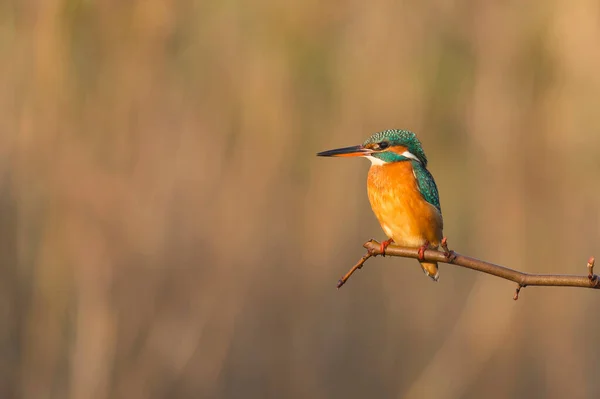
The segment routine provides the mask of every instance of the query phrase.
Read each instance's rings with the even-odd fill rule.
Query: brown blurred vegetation
[[[518,302],[512,302],[513,283],[444,265],[438,285],[423,276],[416,262],[397,258],[373,260],[339,292],[334,283],[361,254],[365,239],[384,236],[369,208],[365,190],[367,161],[316,159],[315,151],[359,143],[374,131],[403,127],[419,133],[438,183],[449,241],[457,251],[527,271],[584,274],[587,257],[600,254],[600,48],[600,2],[588,0],[541,2],[404,1],[159,1],[9,0],[0,3],[0,249],[0,398],[414,398],[599,397],[598,292],[579,289],[526,288]]]

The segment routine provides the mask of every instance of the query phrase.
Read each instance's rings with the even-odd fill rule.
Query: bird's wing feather
[[[439,198],[438,190],[436,184],[432,175],[420,162],[413,160],[412,163],[413,169],[419,190],[422,195],[426,201],[434,206],[441,212],[441,208]]]

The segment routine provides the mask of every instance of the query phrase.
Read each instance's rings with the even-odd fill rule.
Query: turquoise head
[[[318,153],[317,156],[358,156],[367,157],[375,165],[381,165],[389,163],[407,161],[416,161],[426,168],[427,164],[427,159],[421,144],[415,134],[406,130],[391,129],[375,133],[370,137],[361,145],[336,149]]]

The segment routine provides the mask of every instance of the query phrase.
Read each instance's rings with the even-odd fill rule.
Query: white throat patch
[[[374,165],[380,166],[385,164],[386,163],[382,160],[373,156],[366,156],[366,158],[370,160],[373,166]]]

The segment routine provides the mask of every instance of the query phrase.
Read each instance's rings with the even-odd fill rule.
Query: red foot
[[[395,241],[391,238],[380,243],[380,251],[382,256],[385,256],[385,251],[388,246]]]
[[[430,242],[426,241],[425,242],[418,250],[419,259],[420,261],[424,261],[425,260],[424,255],[425,250],[429,249],[429,243]]]
[[[454,251],[448,249],[447,240],[447,239],[448,238],[444,237],[441,242],[441,245],[444,250],[444,255],[449,262],[451,263],[456,259],[456,255]]]

